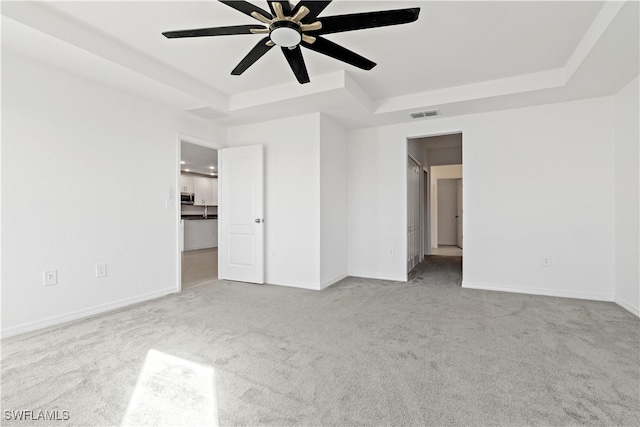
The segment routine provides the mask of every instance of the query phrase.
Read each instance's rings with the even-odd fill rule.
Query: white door
[[[462,195],[463,191],[462,179],[457,179],[457,211],[456,215],[457,225],[457,244],[461,249],[463,246],[463,214]]]
[[[419,263],[420,249],[420,184],[420,165],[413,159],[408,156],[407,179],[407,199],[408,203],[407,210],[408,215],[407,220],[407,271],[410,272]]]
[[[218,213],[219,233],[219,278],[230,280],[264,284],[264,260],[263,161],[263,147],[259,145],[219,149],[219,209]]]

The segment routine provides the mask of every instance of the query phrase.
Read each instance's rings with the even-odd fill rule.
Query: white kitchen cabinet
[[[195,196],[194,205],[199,206],[218,206],[218,183],[216,178],[194,177],[194,194]]]
[[[194,177],[194,193],[195,197],[194,204],[196,206],[209,206],[213,205],[212,195],[212,179],[208,178],[200,177]]]
[[[181,174],[180,179],[180,186],[181,190],[180,191],[184,193],[193,193],[194,191],[194,177],[186,175]]]
[[[217,227],[218,223],[217,219],[198,219],[194,220],[184,220],[184,251],[216,247],[218,246],[218,231]]]

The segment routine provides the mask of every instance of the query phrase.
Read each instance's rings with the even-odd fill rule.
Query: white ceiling
[[[185,142],[181,142],[181,171],[206,175],[217,175],[217,171],[218,159],[217,150],[202,146]]]
[[[303,50],[312,83],[299,86],[280,51],[273,49],[240,77],[229,73],[263,35],[245,35],[166,40],[160,33],[169,30],[259,23],[253,19],[217,1],[81,1],[32,3],[3,1],[2,48],[12,50],[183,109],[209,107],[214,121],[228,125],[317,111],[325,112],[350,127],[407,121],[409,111],[439,108],[443,116],[595,96],[619,89],[638,73],[638,2],[556,1],[357,1],[335,0],[320,16],[420,6],[420,19],[410,24],[328,35],[329,39],[378,63],[372,71],[364,71],[309,50]],[[263,0],[252,2],[265,10],[269,8]]]

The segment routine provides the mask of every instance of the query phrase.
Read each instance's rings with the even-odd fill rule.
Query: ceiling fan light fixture
[[[289,21],[275,21],[270,28],[271,31],[269,37],[277,45],[283,47],[294,47],[298,45],[302,39],[302,35],[298,25]]]
[[[299,83],[304,84],[310,81],[305,62],[302,53],[302,47],[306,48],[364,70],[370,70],[375,67],[376,63],[323,37],[324,35],[411,23],[417,20],[420,12],[420,7],[377,11],[318,17],[333,0],[300,0],[294,7],[289,1],[267,0],[271,13],[246,0],[218,0],[222,3],[259,21],[263,25],[237,25],[162,32],[168,39],[189,37],[218,36],[244,34],[265,34],[230,73],[239,76],[276,45],[280,47],[290,67]]]

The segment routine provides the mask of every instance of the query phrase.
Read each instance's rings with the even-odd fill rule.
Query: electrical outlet
[[[394,256],[394,252],[393,248],[389,248],[387,252],[387,254],[389,257],[393,257]]]
[[[44,272],[44,285],[47,286],[56,285],[57,283],[57,270],[50,270]]]
[[[107,267],[105,263],[100,263],[102,264],[96,264],[96,277],[99,278],[106,277],[107,273]]]
[[[173,200],[169,199],[167,199],[165,209],[168,211],[172,211],[174,206]]]
[[[551,267],[552,265],[552,260],[550,255],[545,255],[543,259],[543,266],[547,267]]]

